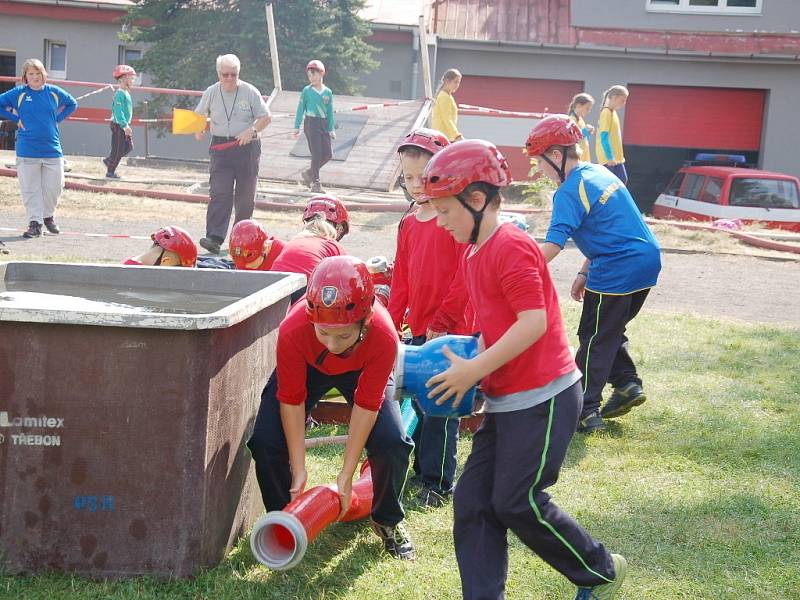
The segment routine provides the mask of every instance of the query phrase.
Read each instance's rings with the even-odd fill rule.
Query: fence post
[[[145,120],[144,127],[144,157],[149,159],[149,124],[147,120],[149,118],[148,109],[148,100],[143,101],[144,109],[144,116]]]

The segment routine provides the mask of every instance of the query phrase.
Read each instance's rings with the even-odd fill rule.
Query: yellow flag
[[[177,108],[173,108],[172,131],[173,134],[191,134],[204,131],[206,127],[206,117],[198,114],[191,110]]]

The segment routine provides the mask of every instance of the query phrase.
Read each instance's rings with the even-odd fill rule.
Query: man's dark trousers
[[[258,139],[242,146],[235,146],[221,150],[210,150],[210,200],[207,211],[206,236],[221,244],[225,240],[232,211],[234,211],[234,223],[251,218],[255,207],[255,197],[261,149]],[[213,136],[212,145],[235,140],[235,138]]]

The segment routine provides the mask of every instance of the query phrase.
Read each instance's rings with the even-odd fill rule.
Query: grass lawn
[[[799,331],[645,312],[631,327],[630,336],[650,400],[597,436],[574,438],[560,481],[551,490],[555,500],[611,549],[628,557],[629,575],[619,597],[631,600],[714,599],[795,599],[800,597],[800,340]],[[408,526],[418,546],[419,560],[404,564],[383,555],[378,541],[364,523],[334,525],[312,544],[303,563],[287,573],[270,572],[253,561],[247,540],[242,540],[221,565],[188,582],[166,582],[147,579],[102,583],[61,575],[30,577],[0,577],[0,598],[55,600],[60,598],[119,599],[161,598],[202,600],[376,599],[380,598],[442,600],[460,597],[459,579],[452,548],[450,507],[427,512],[409,503]],[[575,589],[510,536],[509,599],[573,599]],[[339,447],[310,450],[311,483],[333,482],[341,459]],[[462,465],[469,451],[470,438],[465,436],[458,446]],[[578,311],[570,306],[566,318],[574,331]],[[333,433],[328,426],[320,434]]]

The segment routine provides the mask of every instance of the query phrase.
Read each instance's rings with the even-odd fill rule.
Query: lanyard
[[[236,93],[235,93],[232,105],[230,112],[229,113],[224,99],[224,95],[223,90],[221,84],[219,89],[224,111],[226,117],[228,128],[228,133],[230,136],[230,124],[233,113],[235,109],[236,103],[237,97],[238,99],[239,86],[237,85]]]

